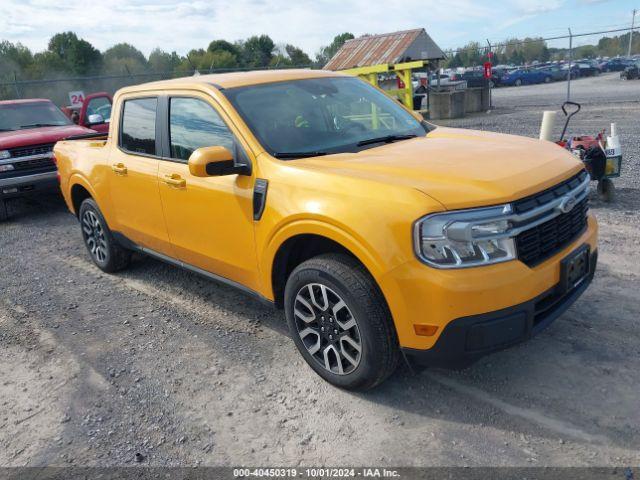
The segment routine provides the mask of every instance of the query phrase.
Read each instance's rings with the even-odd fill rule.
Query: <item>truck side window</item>
[[[151,155],[156,155],[156,141],[155,137],[156,127],[156,118],[157,98],[141,98],[143,99],[127,100],[124,103],[122,124],[120,142],[120,146],[127,151],[134,153],[139,153]]]
[[[233,135],[215,109],[205,101],[194,98],[187,98],[175,97],[170,99],[169,112],[169,130],[171,157],[177,159],[187,161],[195,149],[208,146],[223,146],[234,152],[233,146],[234,142]]]

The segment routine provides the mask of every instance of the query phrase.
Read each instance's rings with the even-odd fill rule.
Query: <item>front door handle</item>
[[[126,175],[128,171],[126,166],[122,163],[112,164],[112,170],[117,174],[122,175]]]
[[[164,182],[169,185],[178,188],[184,188],[186,185],[186,180],[182,178],[179,174],[174,173],[174,174],[164,176]]]

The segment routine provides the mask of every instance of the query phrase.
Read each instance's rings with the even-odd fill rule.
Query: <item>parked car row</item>
[[[431,74],[429,78],[429,85],[433,87],[437,85],[445,86],[455,82],[467,81],[467,87],[479,87],[487,85],[491,87],[506,86],[515,86],[546,83],[557,81],[566,81],[569,76],[573,79],[598,75],[603,72],[609,72],[620,71],[622,79],[635,78],[638,59],[634,58],[617,57],[600,61],[589,59],[578,59],[570,64],[562,62],[539,63],[532,66],[513,66],[499,65],[493,67],[493,73],[490,79],[485,79],[483,69],[474,68],[461,72],[442,72],[438,74]]]

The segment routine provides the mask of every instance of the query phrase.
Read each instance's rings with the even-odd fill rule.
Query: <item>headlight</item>
[[[7,159],[11,157],[11,155],[9,151],[7,150],[0,150],[0,160]]]
[[[516,258],[516,250],[510,222],[511,205],[505,205],[497,207],[493,207],[429,215],[416,222],[414,236],[416,253],[422,261],[437,268],[462,268],[503,262]]]

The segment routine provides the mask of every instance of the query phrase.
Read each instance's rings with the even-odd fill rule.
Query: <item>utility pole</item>
[[[637,12],[635,8],[632,12],[632,20],[631,29],[629,34],[629,38],[628,51],[627,56],[630,57],[631,55],[633,32],[635,20],[635,16]]]
[[[489,87],[489,108],[491,111],[492,107],[492,79],[490,78],[488,79]],[[489,62],[493,63],[493,59],[492,46],[489,40],[487,38],[488,50],[488,54]]]
[[[567,74],[567,100],[565,101],[570,101],[570,89],[571,85],[572,65],[573,54],[572,49],[572,33],[570,28],[568,29],[569,33],[569,66]]]

